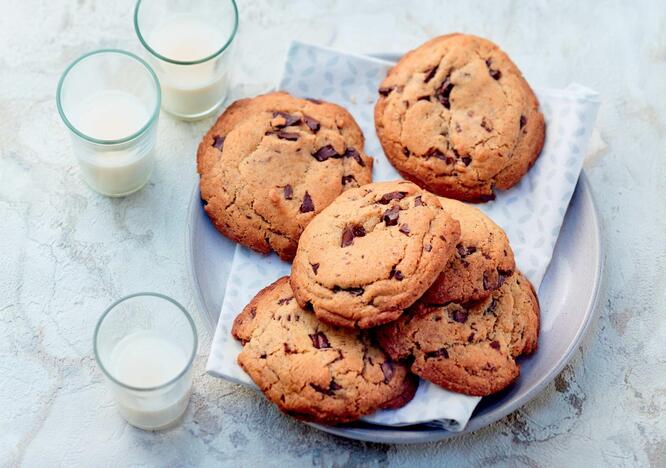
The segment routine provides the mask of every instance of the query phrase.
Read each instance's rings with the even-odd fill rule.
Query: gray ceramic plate
[[[517,382],[500,394],[482,399],[463,432],[454,433],[421,425],[395,428],[359,423],[335,427],[313,424],[317,428],[340,436],[367,441],[390,443],[416,443],[434,441],[473,431],[499,420],[534,398],[562,369],[570,359],[587,330],[592,320],[599,291],[604,258],[597,215],[586,175],[582,173],[568,209],[552,260],[539,291],[539,297],[542,309],[542,325],[537,354],[521,361],[521,375]],[[208,326],[208,331],[213,335],[221,308],[223,294],[235,248],[235,244],[217,232],[202,208],[198,188],[192,193],[187,234],[187,249],[191,277],[199,312]]]

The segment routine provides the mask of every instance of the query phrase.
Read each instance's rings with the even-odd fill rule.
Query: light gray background
[[[120,419],[92,355],[91,338],[95,322],[105,306],[121,295],[141,290],[165,292],[193,310],[195,306],[186,271],[184,238],[187,203],[195,180],[194,154],[198,140],[213,119],[189,125],[162,115],[159,126],[159,163],[149,186],[134,196],[114,201],[95,194],[81,182],[66,131],[57,114],[54,97],[57,80],[67,64],[81,54],[100,47],[120,47],[141,53],[131,22],[132,2],[3,0],[0,18],[0,419],[0,465],[62,466],[311,465],[471,465],[547,466],[573,464],[625,466],[666,464],[666,267],[666,8],[662,2],[584,2],[386,1],[242,1],[238,54],[235,64],[236,96],[260,93],[277,81],[286,47],[292,38],[361,53],[404,51],[437,34],[453,31],[476,33],[497,41],[513,58],[534,86],[562,87],[574,80],[599,91],[603,100],[598,121],[601,138],[608,146],[586,162],[602,220],[608,255],[603,295],[592,331],[569,366],[535,401],[498,423],[477,433],[437,444],[409,447],[355,443],[320,433],[281,415],[252,391],[205,376],[202,370],[209,341],[199,320],[201,340],[192,402],[181,427],[154,435],[131,428]]]

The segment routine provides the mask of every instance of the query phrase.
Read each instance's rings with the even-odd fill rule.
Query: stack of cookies
[[[543,120],[533,93],[509,58],[490,42],[472,36],[454,35],[438,37],[406,55],[390,72],[380,88],[375,113],[376,129],[388,158],[408,180],[372,183],[372,158],[363,153],[364,136],[351,115],[338,105],[273,93],[232,103],[204,138],[197,154],[204,208],[220,233],[261,253],[275,252],[284,260],[293,261],[291,273],[260,291],[235,319],[231,334],[244,345],[237,361],[267,397],[282,410],[301,419],[333,424],[352,421],[383,408],[397,408],[412,400],[419,377],[456,392],[483,397],[506,388],[520,375],[516,357],[535,352],[539,326],[539,304],[532,285],[516,268],[509,241],[502,229],[477,208],[457,200],[480,201],[492,198],[494,189],[514,186],[536,158],[543,142]]]

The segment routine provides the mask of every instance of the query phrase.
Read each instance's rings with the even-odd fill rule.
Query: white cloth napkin
[[[580,85],[573,84],[562,90],[538,89],[537,93],[547,124],[546,142],[542,153],[534,166],[517,186],[508,191],[499,192],[495,201],[478,206],[506,230],[515,253],[517,265],[538,289],[549,264],[565,213],[581,170],[587,144],[595,123],[599,102],[597,93]],[[375,181],[398,179],[399,175],[384,156],[374,129],[373,110],[379,84],[392,64],[378,59],[349,54],[325,48],[294,42],[289,50],[279,88],[297,96],[318,98],[338,103],[350,111],[362,129],[366,138],[365,152],[375,158],[373,177]],[[275,255],[264,256],[237,245],[225,293],[221,313],[206,368],[211,375],[248,385],[255,385],[235,361],[242,347],[229,333],[235,317],[259,290],[290,271],[290,264],[283,262]],[[423,423],[431,424],[454,431],[463,430],[480,398],[450,392],[426,381],[421,381],[414,399],[404,407],[396,410],[382,410],[362,419],[377,424],[396,426]]]

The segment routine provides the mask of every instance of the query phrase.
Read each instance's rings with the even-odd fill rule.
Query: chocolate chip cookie
[[[284,260],[292,260],[301,233],[311,219],[345,190],[370,182],[372,173],[372,159],[363,152],[364,138],[360,129],[350,114],[344,109],[334,104],[295,98],[286,93],[277,92],[235,102],[222,114],[200,143],[197,156],[201,196],[206,211],[218,230],[233,240],[262,253],[274,251]]]
[[[406,366],[394,362],[361,331],[336,328],[320,323],[313,314],[300,308],[294,299],[287,276],[260,291],[236,318],[232,330],[232,335],[243,343],[243,349],[238,357],[238,362],[260,388],[267,398],[288,414],[306,420],[332,424],[352,421],[382,408],[398,408],[410,401],[415,393],[417,382]]]
[[[330,324],[346,327],[369,328],[394,320],[429,288],[451,257],[460,237],[459,223],[443,210],[437,197],[406,181],[370,184],[346,191],[316,217],[303,232],[292,267],[291,284],[300,306],[306,308],[311,306],[319,319]]]
[[[420,301],[396,321],[378,329],[377,335],[380,345],[394,359],[412,359],[411,371],[423,378],[452,391],[479,396],[485,396],[502,390],[514,381],[520,373],[520,368],[514,359],[520,355],[533,353],[536,349],[539,326],[539,303],[530,282],[517,270],[503,285],[485,300],[471,304],[450,303],[446,305],[429,305]]]
[[[434,38],[404,56],[390,71],[380,86],[375,111],[376,130],[387,157],[404,176],[436,194],[467,201],[479,202],[494,199],[494,188],[508,189],[515,185],[534,163],[544,144],[545,124],[536,97],[518,69],[504,52],[490,41],[470,35],[451,34]]]
[[[515,268],[514,255],[505,232],[486,215],[477,208],[455,200],[439,198],[443,208],[460,223],[461,235],[452,258],[429,290],[425,293],[423,300],[428,303],[443,304],[450,302],[464,302],[476,301],[487,297],[502,285],[506,279],[512,275]]]

